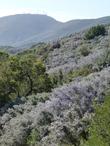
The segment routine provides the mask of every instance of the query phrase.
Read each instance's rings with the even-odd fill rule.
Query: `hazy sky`
[[[26,13],[37,13],[46,14],[53,17],[58,20],[63,21],[67,21],[71,19],[76,19],[91,18],[95,18],[99,17],[108,16],[110,15],[110,0],[0,0],[0,16],[4,16],[13,14]]]

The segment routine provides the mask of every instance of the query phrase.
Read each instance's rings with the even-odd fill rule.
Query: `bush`
[[[106,67],[110,66],[110,50],[108,49],[106,49],[102,56],[98,59],[96,63],[97,69],[98,70],[100,71],[101,70]]]
[[[90,52],[90,50],[89,46],[83,46],[85,45],[81,46],[80,50],[79,50],[81,54],[81,55],[86,56],[88,56]]]
[[[110,92],[107,96],[106,94],[105,101],[102,105],[98,104],[95,105],[95,115],[93,119],[89,128],[89,136],[90,134],[88,141],[84,143],[84,145],[82,146],[110,146]]]
[[[27,137],[25,146],[34,146],[39,140],[40,142],[40,135],[38,130],[37,129],[33,129],[28,137]]]
[[[51,78],[52,84],[54,88],[60,85],[63,85],[64,79],[64,75],[61,69],[60,69],[58,73],[53,73],[51,76]]]
[[[65,78],[66,81],[64,82],[70,82],[74,79],[80,76],[83,77],[84,77],[92,73],[93,72],[92,67],[92,65],[87,65],[74,71],[70,71],[66,76],[66,80]]]
[[[106,31],[105,26],[101,25],[96,25],[98,26],[95,26],[91,28],[87,31],[85,35],[85,39],[89,40],[95,38],[97,36],[101,35],[105,35]]]

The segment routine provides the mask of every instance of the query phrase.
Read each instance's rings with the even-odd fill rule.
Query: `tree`
[[[1,73],[0,80],[0,99],[1,101],[5,101],[16,97],[16,96],[20,97],[22,96],[26,96],[30,95],[34,93],[35,94],[42,92],[47,92],[51,91],[52,86],[51,81],[47,73],[46,74],[46,69],[42,61],[41,60],[37,60],[35,56],[30,55],[26,55],[22,57],[18,56],[13,56],[8,59],[8,61],[2,63],[1,70],[0,75]]]

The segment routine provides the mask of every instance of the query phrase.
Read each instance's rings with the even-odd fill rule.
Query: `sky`
[[[106,16],[110,16],[110,0],[0,0],[0,17],[9,15],[18,14],[30,13],[35,14],[45,14],[49,16],[51,16],[57,20],[64,22],[67,21],[74,19],[83,19],[96,18]]]

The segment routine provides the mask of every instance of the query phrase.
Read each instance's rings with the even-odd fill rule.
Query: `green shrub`
[[[40,134],[38,130],[37,129],[33,129],[28,137],[27,137],[25,146],[35,146],[33,145],[37,144],[38,141],[40,141]]]
[[[59,70],[59,72],[57,73],[53,73],[51,76],[51,78],[52,84],[54,88],[60,85],[63,85],[64,81],[64,75],[62,71],[63,70]]]
[[[105,35],[106,31],[105,26],[101,25],[96,25],[98,26],[95,26],[91,28],[87,31],[85,35],[85,39],[89,39],[88,40],[95,38],[97,36],[101,35]]]
[[[88,46],[82,45],[79,51],[80,51],[81,55],[86,56],[88,56],[90,52],[90,48]]]
[[[92,120],[91,124],[89,128],[89,137],[88,141],[87,141],[82,145],[85,146],[110,146],[110,93],[108,93],[105,98],[105,102],[102,104],[95,104],[95,115]]]

